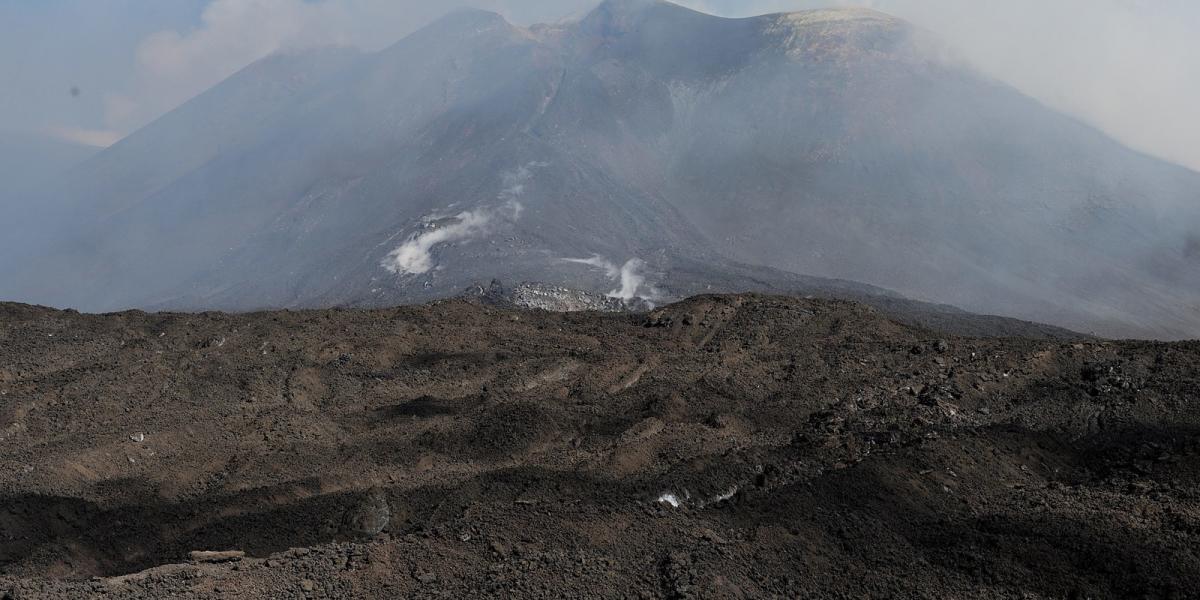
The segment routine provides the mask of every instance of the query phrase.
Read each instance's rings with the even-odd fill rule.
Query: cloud
[[[589,258],[567,258],[561,259],[566,262],[591,266],[604,270],[609,278],[619,282],[620,287],[608,293],[608,296],[624,300],[631,300],[638,297],[653,298],[657,296],[656,291],[651,287],[645,285],[646,278],[644,274],[646,265],[644,261],[635,257],[630,259],[619,267],[614,263],[599,255],[594,255]],[[639,296],[639,290],[645,286],[645,292]]]
[[[136,50],[136,88],[130,92],[109,94],[106,98],[106,119],[109,126],[128,131],[140,126],[205,90],[252,62],[282,49],[350,43],[355,37],[351,24],[354,20],[346,5],[328,1],[308,2],[301,0],[213,0],[202,12],[199,26],[190,31],[162,30],[146,36]]]
[[[353,46],[369,51],[379,50],[459,6],[473,6],[504,13],[518,21],[530,21],[567,14],[590,3],[579,0],[447,0],[425,0],[211,0],[203,10],[198,27],[185,31],[167,29],[147,35],[136,49],[136,84],[132,90],[108,93],[104,100],[107,127],[131,132],[223,80],[249,64],[275,52],[330,46]]]

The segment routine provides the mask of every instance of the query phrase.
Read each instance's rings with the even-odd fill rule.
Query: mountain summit
[[[543,282],[594,292],[659,301],[708,290],[838,287],[789,273],[861,281],[976,311],[1030,318],[1109,335],[1176,337],[1200,335],[1199,174],[1131,151],[1092,129],[944,57],[933,41],[903,21],[868,9],[836,9],[725,19],[654,0],[609,0],[575,23],[521,28],[483,11],[456,12],[375,55],[328,51],[270,57],[246,69],[89,161],[34,199],[57,232],[23,239],[0,259],[0,297],[94,310],[133,307],[224,308],[391,304],[442,297],[490,280]]]

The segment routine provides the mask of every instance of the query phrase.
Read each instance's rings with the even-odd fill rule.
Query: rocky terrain
[[[857,301],[877,309],[890,318],[905,324],[961,335],[981,337],[1015,336],[1041,339],[1076,340],[1094,337],[1051,325],[992,315],[972,314],[952,306],[911,300],[886,290],[849,282],[775,273],[779,287],[765,285],[752,279],[742,280],[737,284],[746,287],[766,287],[777,294],[815,298]],[[474,285],[457,297],[492,306],[565,312],[590,311],[616,313],[643,312],[655,308],[655,304],[644,298],[623,299],[545,283],[526,282],[510,287],[496,279],[486,285]],[[716,287],[707,283],[706,288]]]
[[[759,295],[709,295],[637,313],[553,312],[497,306],[478,297],[389,309],[89,315],[18,304],[0,304],[0,598],[647,597],[1189,598],[1200,584],[1200,343],[973,337],[902,324],[876,309],[852,302]]]
[[[532,282],[524,282],[510,288],[498,280],[493,280],[488,286],[481,285],[468,288],[461,297],[478,301],[488,305],[495,306],[565,312],[593,311],[615,313],[644,311],[654,308],[653,304],[642,298],[632,298],[628,300],[554,285]]]

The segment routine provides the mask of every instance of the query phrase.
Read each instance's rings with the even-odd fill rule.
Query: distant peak
[[[403,48],[409,43],[431,43],[435,40],[447,43],[462,43],[465,39],[475,37],[484,33],[509,31],[513,30],[513,26],[500,14],[485,10],[465,7],[452,10],[397,43],[394,47]]]
[[[604,0],[586,17],[585,21],[603,20],[608,21],[631,19],[646,15],[648,13],[662,10],[684,12],[695,12],[682,6],[663,0]]]
[[[633,31],[648,19],[667,17],[668,19],[684,15],[695,16],[699,15],[710,16],[664,0],[605,0],[590,13],[581,22],[585,30],[603,34],[622,33]]]
[[[862,21],[874,21],[897,24],[902,23],[900,19],[879,11],[867,8],[852,7],[844,8],[828,8],[782,13],[777,16],[782,20],[801,25],[810,24]]]
[[[658,6],[669,5],[670,3],[663,0],[605,0],[597,6],[596,11],[619,12],[635,12]]]
[[[765,33],[776,40],[780,47],[788,56],[807,59],[823,57],[839,60],[865,56],[884,56],[895,59],[918,57],[915,44],[920,38],[910,24],[888,14],[865,8],[834,8],[782,13],[761,16]]]
[[[433,23],[429,26],[434,28],[457,27],[478,27],[508,23],[503,16],[497,13],[481,9],[467,7],[454,9]]]

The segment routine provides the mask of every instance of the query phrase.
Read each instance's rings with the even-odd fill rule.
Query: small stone
[[[140,432],[130,434],[129,439],[134,442],[139,443],[143,442],[145,439],[145,434]]]
[[[315,587],[315,582],[309,579],[305,579],[300,582],[300,586],[302,590],[306,592],[310,592],[314,591]]]
[[[728,541],[714,531],[706,528],[700,530],[698,533],[698,537],[715,544],[726,544]]]
[[[431,572],[425,572],[417,575],[417,580],[421,583],[426,584],[430,584],[434,583],[438,581],[437,575]]]
[[[369,537],[378,534],[384,530],[390,521],[391,515],[390,507],[386,493],[381,488],[373,487],[344,516],[343,523],[345,530],[360,536]]]

